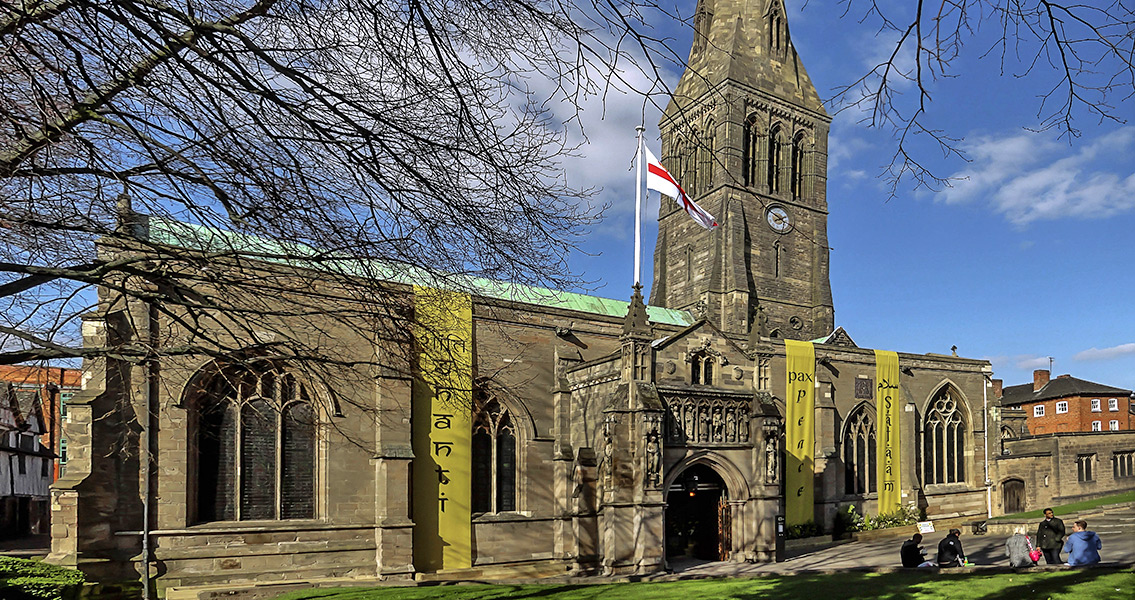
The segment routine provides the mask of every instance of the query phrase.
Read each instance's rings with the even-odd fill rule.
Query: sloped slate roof
[[[1005,387],[1001,401],[1002,406],[1009,406],[1073,396],[1121,396],[1130,394],[1131,390],[1112,387],[1072,377],[1059,377],[1050,380],[1044,387],[1034,392],[1032,383]]]

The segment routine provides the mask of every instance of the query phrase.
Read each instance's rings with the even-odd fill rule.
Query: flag
[[[647,161],[647,170],[646,185],[647,189],[656,191],[677,201],[696,222],[707,230],[711,230],[719,226],[714,216],[703,209],[691,200],[671,174],[663,167],[658,159],[643,145]]]

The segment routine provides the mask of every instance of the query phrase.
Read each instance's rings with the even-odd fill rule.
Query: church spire
[[[667,118],[683,111],[689,104],[727,80],[754,91],[772,95],[806,110],[826,115],[822,102],[792,43],[783,0],[699,0],[694,17],[695,36],[687,68],[674,92],[673,98],[666,111]]]

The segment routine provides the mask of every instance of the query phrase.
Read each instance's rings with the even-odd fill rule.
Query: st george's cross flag
[[[673,199],[680,204],[689,215],[700,225],[708,230],[713,230],[719,226],[714,216],[700,207],[690,199],[676,180],[661,164],[644,144],[643,148],[647,161],[647,168],[646,185],[647,189],[656,191]]]

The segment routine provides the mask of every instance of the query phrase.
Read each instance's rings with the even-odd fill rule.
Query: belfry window
[[[790,180],[791,194],[794,198],[803,198],[804,192],[805,152],[804,154],[805,138],[804,132],[800,132],[793,137],[791,149]]]
[[[315,483],[317,418],[305,386],[292,374],[266,361],[260,361],[251,365],[226,368],[208,377],[196,402],[196,478],[197,522],[247,520],[307,519],[315,517]]]
[[[683,173],[683,179],[678,182],[690,197],[695,197],[700,193],[699,169],[698,167],[699,159],[702,153],[702,140],[696,130],[689,133],[689,138],[685,146],[686,152],[682,159],[684,168]]]
[[[876,491],[877,487],[875,474],[876,468],[876,444],[874,420],[866,405],[861,405],[848,417],[843,438],[843,454],[845,470],[845,493],[850,494],[862,494]]]
[[[516,434],[509,411],[494,398],[489,396],[474,416],[472,443],[472,513],[510,512],[516,510],[517,454]]]
[[[963,482],[965,478],[965,420],[953,392],[947,389],[937,395],[929,405],[923,428],[923,484],[935,484]]]
[[[699,186],[696,191],[690,191],[691,196],[696,195],[701,195],[708,191],[712,186],[714,141],[714,126],[712,121],[707,124],[703,136],[697,142],[697,176],[696,180]]]
[[[782,167],[782,156],[784,144],[783,133],[780,125],[776,124],[770,130],[768,142],[767,178],[769,193],[776,193],[780,191],[780,174]]]
[[[760,162],[761,137],[760,130],[757,125],[758,117],[754,114],[748,117],[744,123],[743,139],[742,178],[745,186],[753,186],[758,185],[758,176],[761,171],[759,166]]]

